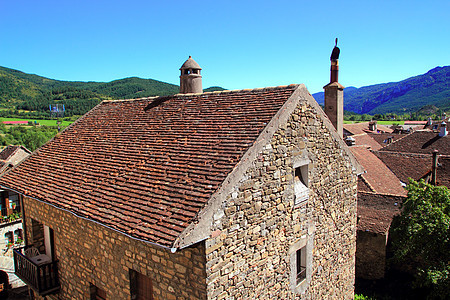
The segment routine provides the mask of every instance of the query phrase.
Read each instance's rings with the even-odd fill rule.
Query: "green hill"
[[[437,67],[424,74],[409,78],[399,82],[380,84],[357,88],[351,87],[344,89],[344,109],[361,114],[375,114],[396,113],[398,114],[416,112],[429,105],[433,105],[445,111],[450,110],[450,65],[443,67]],[[312,95],[316,100],[323,105],[323,92]]]
[[[151,79],[144,79],[136,77],[127,78],[106,82],[59,81],[32,74],[28,74],[20,71],[3,67],[0,67],[0,116],[6,116],[10,115],[19,116],[27,115],[33,117],[48,117],[49,104],[64,103],[66,110],[66,116],[81,115],[88,111],[101,101],[107,99],[129,99],[153,96],[162,96],[175,94],[179,92],[179,86]],[[223,88],[217,87],[212,87],[204,90],[207,91],[224,90]]]

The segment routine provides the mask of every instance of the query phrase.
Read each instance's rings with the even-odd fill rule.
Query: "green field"
[[[377,124],[386,125],[393,125],[395,124],[400,125],[404,125],[405,121],[377,121]],[[367,121],[344,121],[344,124],[351,124],[356,123],[369,122]]]
[[[38,124],[48,126],[57,126],[57,121],[55,120],[47,120],[29,119],[11,118],[0,118],[0,122],[7,121],[30,121],[34,123],[36,121]],[[61,121],[61,126],[67,126],[73,123],[73,121]]]

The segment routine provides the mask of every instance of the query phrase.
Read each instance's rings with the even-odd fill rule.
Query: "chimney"
[[[339,62],[339,58],[340,50],[337,46],[337,37],[335,41],[335,46],[332,51],[330,59],[331,63],[330,78],[330,83],[325,86],[324,87],[325,112],[330,120],[334,126],[339,136],[343,137],[343,93],[344,87],[338,83]]]
[[[447,126],[445,122],[442,122],[440,125],[440,129],[439,136],[442,137],[447,136],[448,132],[447,130]]]
[[[391,144],[393,140],[393,136],[389,136],[386,141],[387,144]]]
[[[181,73],[180,78],[180,94],[197,93],[203,93],[202,84],[201,67],[193,60],[191,56],[189,56],[188,60],[186,60],[180,69]]]
[[[438,157],[438,150],[434,150],[432,153],[432,173],[431,184],[435,186],[437,185],[437,175]]]
[[[369,130],[372,131],[377,131],[377,121],[373,121],[369,122]]]

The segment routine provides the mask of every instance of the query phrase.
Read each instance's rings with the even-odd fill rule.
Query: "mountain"
[[[401,81],[367,86],[359,88],[351,87],[344,89],[344,109],[361,114],[374,114],[395,113],[399,114],[404,113],[416,112],[426,106],[434,106],[444,110],[450,110],[450,66],[437,67],[428,71],[427,73],[406,79]],[[323,92],[312,94],[319,104],[323,104],[324,100]]]
[[[2,116],[16,110],[26,110],[29,115],[38,116],[43,116],[48,115],[48,110],[49,104],[60,103],[65,105],[66,111],[66,115],[77,115],[85,113],[101,101],[107,99],[128,99],[155,96],[162,96],[175,94],[179,92],[179,86],[151,79],[144,79],[136,77],[125,78],[108,82],[95,82],[65,81],[55,80],[32,74],[28,74],[20,71],[3,67],[0,67],[0,112]],[[225,90],[220,87],[210,87],[204,91]],[[1,108],[6,109],[11,111],[2,111]]]

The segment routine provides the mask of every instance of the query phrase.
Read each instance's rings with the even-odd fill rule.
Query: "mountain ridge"
[[[429,70],[423,74],[411,77],[398,82],[393,82],[377,84],[358,88],[350,87],[344,89],[344,109],[350,111],[361,114],[408,113],[419,111],[423,107],[429,105],[433,105],[441,109],[446,110],[450,110],[450,66],[439,66]],[[314,93],[313,96],[319,104],[324,104],[324,92]]]

